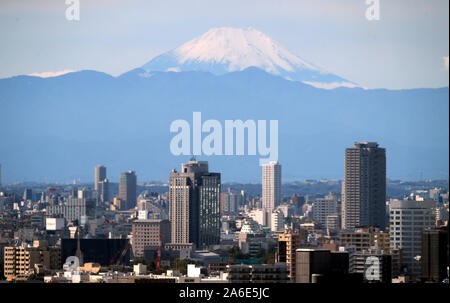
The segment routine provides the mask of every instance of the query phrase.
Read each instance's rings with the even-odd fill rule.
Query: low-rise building
[[[285,283],[289,281],[287,264],[283,263],[277,263],[273,265],[269,264],[247,265],[243,264],[227,265],[227,278],[230,283]]]

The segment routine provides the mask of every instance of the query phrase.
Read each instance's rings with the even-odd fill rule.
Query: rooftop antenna
[[[76,258],[77,256],[79,260],[79,264],[82,265],[82,260],[83,256],[80,245],[80,230],[81,232],[79,225],[77,228],[78,235],[77,236],[77,241]]]

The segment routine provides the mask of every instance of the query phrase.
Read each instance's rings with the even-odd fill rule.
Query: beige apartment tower
[[[286,231],[278,236],[278,262],[287,264],[288,272],[288,276],[291,280],[295,280],[296,274],[296,250],[302,247],[306,242],[307,238],[307,234],[306,230],[284,230]]]
[[[32,247],[18,246],[10,246],[4,248],[4,276],[9,280],[26,280],[31,275],[36,272],[38,268],[40,268],[45,271],[61,269],[61,248],[49,246],[47,241],[39,241],[34,241],[34,242]]]

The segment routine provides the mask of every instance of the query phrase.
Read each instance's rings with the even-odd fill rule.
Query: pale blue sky
[[[448,65],[445,69],[443,57],[449,56],[449,0],[380,0],[381,21],[366,21],[365,16],[366,0],[238,0],[192,0],[188,1],[172,0],[80,0],[81,10],[80,22],[65,20],[66,0],[1,0],[0,5],[0,78],[23,74],[88,69],[99,70],[113,75],[117,75],[144,64],[155,56],[174,48],[214,27],[228,26],[237,27],[253,27],[263,32],[297,55],[336,74],[369,88],[389,88],[393,89],[448,86],[449,78]]]

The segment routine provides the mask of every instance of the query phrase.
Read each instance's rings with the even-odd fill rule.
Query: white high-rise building
[[[424,229],[434,227],[436,218],[434,211],[437,203],[431,200],[420,201],[413,199],[415,197],[410,197],[409,199],[401,200],[394,199],[390,201],[390,245],[391,249],[402,248],[402,263],[406,268],[407,272],[416,276],[420,274],[421,268],[420,259],[417,257],[421,255],[421,234]]]
[[[272,162],[262,166],[262,205],[263,209],[273,209],[278,206],[281,202],[281,165],[277,162],[272,161]]]

